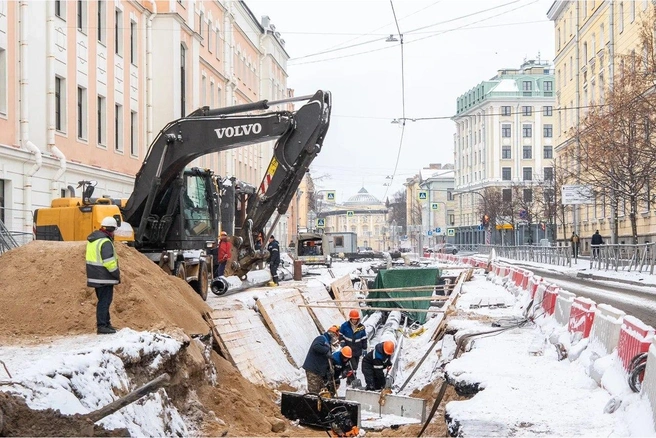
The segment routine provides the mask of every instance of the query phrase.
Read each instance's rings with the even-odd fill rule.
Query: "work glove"
[[[351,377],[355,374],[354,373],[353,371],[349,371],[346,373],[346,377]]]

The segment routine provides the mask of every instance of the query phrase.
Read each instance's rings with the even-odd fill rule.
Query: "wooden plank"
[[[320,333],[324,333],[331,325],[340,325],[344,320],[344,316],[340,310],[330,297],[330,295],[324,287],[315,287],[302,290],[302,295],[306,304],[321,303],[331,306],[330,308],[309,308],[310,314],[313,318]]]
[[[209,312],[204,312],[202,315],[203,318],[210,327],[211,329],[212,336],[215,341],[219,347],[220,353],[222,356],[236,366],[224,342],[223,341]]]
[[[355,294],[355,290],[353,288],[352,282],[349,274],[346,275],[331,283],[331,289],[333,293],[335,300],[340,301],[338,300],[350,299],[354,298]],[[349,306],[337,305],[345,319],[347,320],[350,309],[347,307]]]
[[[309,347],[314,339],[320,334],[314,322],[307,309],[298,306],[306,304],[297,288],[273,294],[261,297],[257,300],[257,306],[267,325],[277,340],[285,347],[295,366],[301,367],[305,359]]]
[[[431,295],[433,296],[419,297],[414,297],[392,298],[371,298],[348,300],[334,300],[340,302],[353,302],[357,303],[378,302],[408,301],[444,301],[449,298],[446,296],[441,296]],[[317,301],[316,304],[328,304],[334,301]]]
[[[293,376],[297,373],[296,369],[289,361],[256,312],[240,303],[225,309],[216,309],[212,311],[211,318],[215,326],[217,335],[230,360],[247,380],[257,384],[288,382],[288,376]]]
[[[415,312],[432,313],[430,312],[439,313],[444,313],[444,310],[440,309],[433,310],[429,309],[417,309],[395,308],[371,307],[363,307],[362,310],[371,310],[394,311],[400,311]],[[298,307],[309,308],[321,308],[330,307],[325,305],[320,305],[313,304],[309,305],[298,305]]]

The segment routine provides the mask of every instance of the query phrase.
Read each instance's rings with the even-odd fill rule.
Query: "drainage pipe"
[[[222,296],[229,292],[236,292],[255,287],[260,287],[269,283],[272,279],[270,272],[266,269],[263,269],[249,272],[245,281],[240,280],[238,276],[220,276],[212,281],[211,289],[213,293],[219,296]]]
[[[146,89],[147,110],[146,114],[147,122],[147,136],[146,141],[149,146],[153,140],[153,69],[152,42],[153,38],[152,23],[157,14],[157,2],[153,0],[151,3],[152,4],[153,10],[147,22],[147,33],[146,35],[147,39],[146,62],[147,66]]]
[[[47,24],[46,31],[46,46],[47,50],[46,67],[46,77],[47,91],[46,102],[47,146],[53,156],[59,160],[59,169],[53,177],[51,184],[51,200],[59,197],[57,182],[64,174],[67,168],[66,158],[62,151],[56,147],[55,142],[55,55],[54,51],[55,41],[54,2],[48,1],[46,5]]]

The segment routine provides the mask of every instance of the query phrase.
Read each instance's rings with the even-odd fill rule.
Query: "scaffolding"
[[[0,254],[1,254],[11,249],[15,248],[19,246],[18,242],[15,239],[12,234],[6,227],[3,221],[0,219]]]

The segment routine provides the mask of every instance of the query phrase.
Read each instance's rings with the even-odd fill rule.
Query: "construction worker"
[[[274,239],[276,238],[271,234],[267,248],[269,255],[269,263],[272,280],[275,285],[279,285],[278,271],[278,267],[280,263],[280,256],[279,243]]]
[[[215,270],[215,278],[217,278],[224,275],[226,266],[231,254],[232,245],[228,237],[227,232],[223,231],[220,234],[220,239],[218,247],[217,256],[216,260],[217,266]]]
[[[306,372],[308,392],[311,393],[319,394],[330,377],[330,363],[332,351],[331,345],[338,341],[339,328],[336,326],[331,326],[324,334],[317,337],[313,341],[307,354],[306,358],[302,367]]]
[[[365,327],[361,322],[360,313],[357,309],[352,309],[349,313],[349,320],[345,321],[340,327],[340,342],[342,346],[347,346],[351,348],[353,354],[350,360],[352,370],[357,371],[359,365],[359,361],[363,351],[366,351],[368,346],[368,340]],[[355,375],[353,373],[347,380],[347,384],[349,384],[355,379]]]
[[[394,352],[395,346],[394,341],[385,341],[376,345],[373,350],[367,353],[364,357],[362,365],[362,371],[364,375],[366,384],[366,389],[375,391],[383,389],[386,384],[386,377],[385,368],[389,369],[392,365],[391,358]]]
[[[86,246],[86,264],[87,286],[95,288],[96,295],[98,300],[96,310],[97,334],[116,334],[116,328],[111,325],[109,309],[113,299],[113,286],[120,283],[120,272],[117,255],[113,243],[115,230],[119,227],[116,219],[110,216],[103,219],[100,225],[100,229],[93,232],[87,238],[88,242]]]
[[[327,386],[331,393],[335,396],[337,395],[337,391],[340,385],[340,379],[349,378],[349,376],[353,376],[354,372],[349,361],[352,357],[352,348],[345,346],[333,353],[331,358],[332,364],[332,375],[327,384]]]

